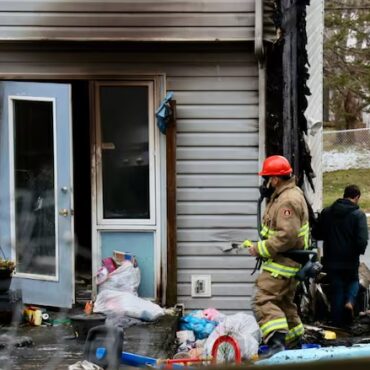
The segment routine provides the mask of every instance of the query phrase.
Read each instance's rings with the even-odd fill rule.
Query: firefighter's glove
[[[242,243],[242,247],[245,248],[249,248],[254,246],[252,242],[250,240],[246,240]]]
[[[258,256],[258,253],[256,248],[254,244],[250,240],[246,240],[242,243],[242,247],[245,248],[247,248],[248,252],[251,256]]]

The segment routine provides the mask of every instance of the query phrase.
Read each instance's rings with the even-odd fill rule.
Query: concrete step
[[[129,352],[133,353],[161,359],[172,358],[176,351],[175,341],[178,324],[178,316],[173,316],[165,315],[155,322],[144,325],[134,325],[124,330],[124,344],[123,348],[125,352]]]

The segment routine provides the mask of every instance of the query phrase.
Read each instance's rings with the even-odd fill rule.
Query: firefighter
[[[261,234],[264,239],[255,244],[247,240],[242,244],[248,248],[250,255],[263,258],[262,270],[256,282],[257,289],[253,306],[255,314],[262,332],[265,344],[268,344],[272,353],[284,350],[286,346],[292,347],[294,343],[298,343],[304,332],[304,328],[297,311],[294,299],[297,283],[295,275],[301,267],[299,263],[282,254],[293,249],[307,249],[309,245],[308,207],[302,191],[296,184],[289,161],[285,157],[274,155],[265,159],[262,170],[259,175],[263,177],[265,182],[265,191],[268,195],[266,208],[263,217]]]

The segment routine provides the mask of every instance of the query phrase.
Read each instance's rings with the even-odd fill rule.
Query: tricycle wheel
[[[212,359],[213,364],[227,363],[231,363],[240,364],[241,362],[241,353],[239,345],[237,341],[232,337],[228,335],[224,335],[217,338],[213,345],[211,353]]]

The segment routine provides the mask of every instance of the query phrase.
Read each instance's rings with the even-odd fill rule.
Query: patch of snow
[[[358,169],[365,169],[370,168],[370,150],[353,148],[343,151],[335,150],[323,152],[322,165],[323,163],[323,172],[330,172],[339,170]]]

